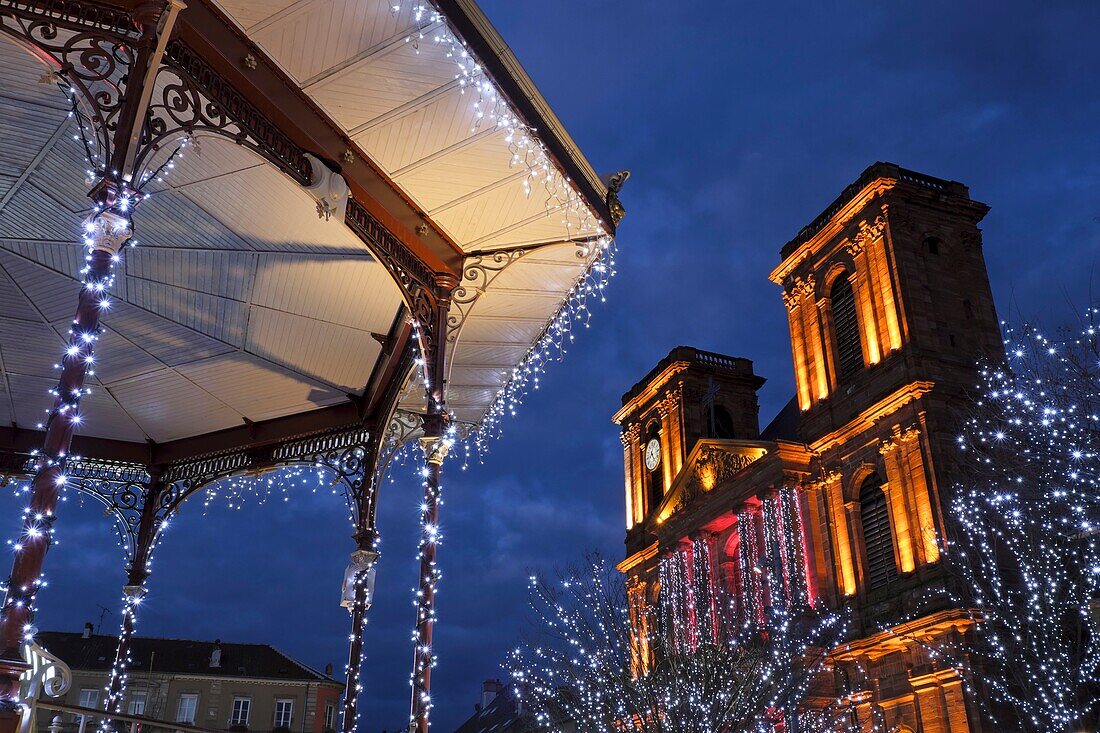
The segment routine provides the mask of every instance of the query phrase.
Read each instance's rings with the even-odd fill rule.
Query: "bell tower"
[[[622,397],[622,407],[612,418],[620,427],[624,453],[626,504],[627,543],[640,549],[652,540],[645,535],[644,526],[678,475],[696,442],[703,438],[753,440],[759,437],[759,407],[756,392],[766,381],[755,374],[750,360],[680,346],[674,349]]]
[[[771,273],[771,280],[784,288],[783,299],[788,311],[799,408],[802,414],[803,436],[808,442],[843,425],[891,391],[916,379],[931,380],[943,388],[964,389],[971,384],[975,359],[1001,350],[1000,332],[987,275],[978,225],[989,207],[971,199],[965,185],[928,176],[887,163],[876,163],[870,167],[812,222],[781,249],[782,263]]]
[[[875,163],[781,250],[782,261],[770,278],[784,288],[783,299],[788,310],[799,412],[799,436],[815,456],[816,491],[828,513],[838,595],[877,605],[875,614],[905,613],[897,599],[937,579],[944,520],[940,489],[953,483],[957,408],[974,382],[976,361],[1001,351],[1001,337],[984,261],[979,224],[989,207],[970,198],[968,187],[884,163]]]

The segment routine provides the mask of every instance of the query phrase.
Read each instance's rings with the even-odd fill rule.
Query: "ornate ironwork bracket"
[[[66,487],[97,500],[104,506],[104,515],[113,519],[119,542],[131,564],[137,549],[142,512],[151,490],[153,479],[143,465],[105,460],[71,457],[65,463]],[[6,482],[17,476],[24,480],[29,479],[37,472],[39,457],[25,453],[3,452],[0,456],[0,466]]]
[[[443,323],[449,311],[451,294],[457,284],[455,277],[449,273],[436,273],[428,268],[364,206],[353,199],[348,202],[344,222],[368,247],[376,258],[390,273],[400,290],[410,312],[410,316],[417,325],[422,356],[426,363],[432,364],[440,359],[446,344]],[[438,382],[442,382],[443,374],[437,374],[432,377]]]
[[[178,512],[182,503],[195,493],[233,475],[250,472],[258,473],[286,466],[313,466],[327,470],[342,487],[345,500],[358,526],[362,509],[370,510],[369,491],[373,491],[377,448],[372,441],[372,432],[362,426],[288,440],[264,447],[212,455],[167,465],[161,476],[155,477],[144,465],[88,458],[70,458],[65,464],[66,486],[96,500],[104,506],[104,514],[114,520],[119,541],[132,565],[139,546],[140,525],[146,504],[152,500],[153,543],[164,522]],[[30,478],[37,470],[37,458],[28,453],[0,453],[0,472],[9,480],[14,476]],[[392,445],[401,439],[398,428],[391,428],[388,439]]]
[[[447,342],[452,345],[457,341],[462,327],[476,303],[485,293],[494,280],[508,267],[526,255],[529,250],[521,249],[495,251],[477,255],[470,258],[464,263],[462,280],[454,291],[452,297],[452,310],[447,319]]]
[[[376,474],[377,480],[381,480],[384,476],[393,460],[410,442],[423,433],[424,418],[422,414],[406,410],[395,410],[382,437]]]
[[[181,136],[192,136],[198,133],[214,134],[227,138],[266,159],[301,185],[309,185],[312,180],[312,169],[305,152],[234,88],[198,54],[181,41],[174,40],[168,44],[158,78],[157,100],[150,105],[138,165],[147,164],[155,153]]]
[[[151,497],[154,481],[144,466],[96,459],[74,458],[66,462],[66,482],[67,486],[95,499],[104,505],[104,514],[114,519],[118,539],[130,565],[134,563],[138,549],[141,518],[146,503]],[[168,516],[157,517],[162,520]]]
[[[89,157],[109,154],[124,95],[123,80],[134,60],[134,49],[140,34],[129,13],[75,0],[67,2],[14,2],[7,0],[0,2],[0,32],[28,50],[52,70],[42,77],[43,82],[56,82],[70,93],[70,100],[83,131],[87,133],[86,125],[91,127],[92,141],[85,140]],[[103,156],[101,164],[106,165],[108,158]]]
[[[131,14],[83,0],[51,0],[47,2],[19,2],[0,0],[0,32],[16,40],[53,69],[43,80],[54,80],[69,93],[88,156],[97,169],[97,176],[139,191],[174,155],[182,140],[204,134],[220,135],[259,154],[303,186],[311,182],[312,171],[303,151],[184,42],[175,39],[167,44],[152,80],[148,106],[144,111],[135,147],[124,166],[118,165],[116,148],[127,144],[116,137],[125,131],[127,89],[141,70],[136,68],[141,44],[148,42]]]
[[[243,472],[259,473],[285,466],[308,465],[328,470],[342,486],[345,499],[358,527],[360,516],[360,509],[367,498],[363,492],[370,491],[373,483],[369,480],[374,462],[371,432],[365,428],[356,427],[299,438],[268,446],[208,456],[171,465],[166,468],[163,479],[164,487],[158,500],[168,514],[176,511],[180,504],[196,492],[218,481]]]

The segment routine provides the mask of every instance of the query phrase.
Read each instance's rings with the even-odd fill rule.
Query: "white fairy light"
[[[520,183],[528,196],[534,195],[532,183],[537,183],[546,203],[547,215],[558,216],[569,237],[578,243],[578,255],[585,264],[583,272],[535,342],[508,375],[506,381],[469,437],[477,454],[484,454],[490,439],[499,435],[504,417],[514,416],[529,390],[538,389],[540,377],[550,361],[563,359],[574,337],[572,330],[578,324],[588,327],[593,299],[604,302],[604,289],[615,272],[615,245],[599,218],[592,210],[571,180],[560,171],[536,131],[524,122],[486,72],[484,66],[451,27],[446,16],[427,0],[403,0],[390,5],[395,16],[407,8],[416,26],[404,40],[420,51],[420,42],[430,39],[455,65],[455,81],[464,94],[468,90],[475,119],[474,130],[484,125],[503,131],[509,148],[510,165],[524,172]]]
[[[916,640],[934,659],[956,668],[975,699],[990,702],[985,712],[997,727],[1031,733],[1070,733],[1094,729],[1100,714],[1100,639],[1096,618],[1100,578],[1094,571],[1100,562],[1100,353],[1095,335],[1100,309],[1093,307],[1085,311],[1080,332],[1054,340],[1032,326],[1018,329],[1002,323],[1006,362],[981,364],[970,415],[958,440],[964,473],[948,504],[949,542],[944,549],[946,561],[958,580],[957,589],[929,595],[928,602],[942,608],[944,594],[957,607],[970,608],[975,631],[960,640]]]
[[[795,710],[803,705],[811,679],[824,669],[825,651],[839,644],[848,626],[842,616],[801,606],[773,607],[765,620],[743,619],[725,588],[705,572],[663,573],[657,605],[629,600],[624,577],[597,556],[581,571],[550,581],[536,574],[529,582],[531,603],[539,636],[520,644],[510,655],[508,664],[517,694],[531,707],[540,730],[635,731],[642,733],[727,730],[757,733],[777,729],[845,733],[869,730],[846,726],[846,705],[838,702],[837,711],[823,711],[811,727]],[[687,563],[699,572],[711,561],[701,544],[695,543],[697,552]],[[691,649],[669,646],[674,638],[691,640]],[[694,598],[681,608],[687,616],[664,606]],[[671,596],[668,582],[678,583],[677,601]],[[669,623],[685,624],[686,628],[670,629]]]

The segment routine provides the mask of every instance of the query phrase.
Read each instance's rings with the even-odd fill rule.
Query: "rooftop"
[[[687,362],[727,374],[760,380],[763,385],[763,379],[754,374],[752,361],[746,358],[729,356],[715,352],[710,352],[688,346],[676,346],[663,358],[640,380],[622,395],[622,405],[626,405],[649,385],[658,375],[672,364],[678,362]]]
[[[525,710],[521,702],[517,698],[515,688],[508,685],[491,700],[485,707],[477,709],[474,714],[455,730],[455,733],[518,733],[522,731],[535,730],[536,726],[529,711]]]
[[[136,672],[167,674],[270,679],[293,681],[337,682],[334,678],[293,659],[271,645],[218,642],[221,649],[220,667],[210,667],[210,660],[216,642],[210,641],[134,636],[132,640],[130,670]],[[74,670],[108,672],[114,660],[117,644],[116,636],[94,634],[87,638],[80,633],[45,631],[37,634],[36,639],[46,649],[63,660]]]
[[[932,177],[919,172],[903,168],[894,163],[880,161],[873,164],[864,170],[857,179],[846,187],[837,198],[812,221],[801,229],[795,237],[782,247],[781,256],[784,261],[800,246],[822,230],[833,217],[866,186],[879,179],[892,179],[965,198],[969,198],[969,190],[967,186],[958,182]]]

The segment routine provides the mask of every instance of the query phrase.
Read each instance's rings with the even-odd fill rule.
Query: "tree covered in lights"
[[[956,666],[964,667],[989,703],[989,715],[1013,730],[1049,733],[1096,730],[1100,723],[1100,358],[1096,321],[1100,309],[1091,308],[1080,331],[1055,340],[1036,328],[1005,328],[1005,362],[982,368],[978,395],[958,440],[965,460],[964,480],[949,502],[950,545],[947,560],[965,594],[960,599],[975,609],[977,632],[967,647],[938,649]]]
[[[538,575],[530,579],[530,597],[536,629],[534,635],[515,649],[509,659],[510,672],[543,729],[597,733],[626,730],[654,733],[747,732],[785,730],[798,732],[844,730],[841,711],[813,715],[800,712],[814,676],[825,666],[825,651],[838,645],[847,627],[842,616],[815,612],[808,608],[771,608],[766,621],[746,622],[737,617],[734,600],[712,588],[696,588],[700,599],[712,593],[708,623],[696,626],[688,649],[672,642],[671,616],[655,608],[630,608],[625,578],[598,557],[590,558],[585,569],[562,575],[552,581]]]

